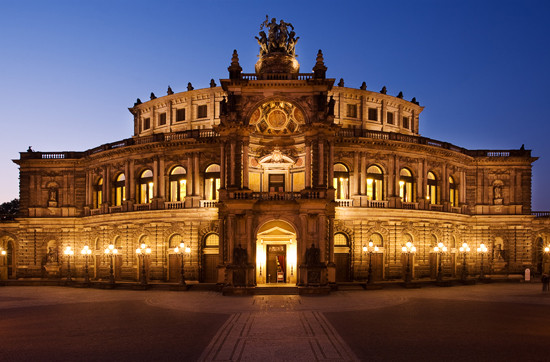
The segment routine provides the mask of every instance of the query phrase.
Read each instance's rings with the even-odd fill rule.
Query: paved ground
[[[401,289],[337,292],[327,296],[308,297],[290,296],[225,297],[213,292],[188,292],[105,290],[56,287],[0,287],[0,361],[164,361],[168,360],[239,361],[326,361],[386,360],[429,361],[443,360],[506,361],[550,361],[550,293],[541,293],[540,284],[499,284],[443,288]]]

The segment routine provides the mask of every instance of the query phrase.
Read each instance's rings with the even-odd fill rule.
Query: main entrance
[[[256,276],[257,284],[262,284],[291,283],[296,284],[297,280],[297,272],[296,268],[297,260],[297,256],[296,233],[293,226],[286,222],[281,220],[273,220],[261,226],[257,233],[256,252]]]

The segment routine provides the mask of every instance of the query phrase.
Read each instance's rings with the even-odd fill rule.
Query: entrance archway
[[[0,255],[0,280],[3,280],[11,278],[15,278],[15,270],[16,272],[15,263],[15,244],[13,239],[8,236],[4,236],[0,241],[0,250],[6,251],[6,255]]]
[[[297,272],[296,268],[297,258],[297,250],[296,233],[294,227],[285,221],[281,220],[274,220],[263,224],[257,232],[256,253],[256,278],[257,284],[264,284],[289,283],[296,284],[297,280]]]

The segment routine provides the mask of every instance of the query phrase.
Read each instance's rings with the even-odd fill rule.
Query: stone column
[[[323,140],[319,140],[318,147],[318,161],[319,159],[318,166],[319,174],[317,182],[317,186],[321,186],[325,185],[324,180],[324,165],[325,161],[324,152],[324,142]]]
[[[243,145],[243,151],[242,160],[243,166],[242,164],[243,170],[243,185],[242,185],[244,189],[248,189],[249,187],[249,149],[248,144],[246,141]]]
[[[226,182],[227,177],[226,176],[226,167],[225,142],[222,141],[222,142],[220,146],[220,187],[224,189],[227,187]]]
[[[194,194],[194,188],[193,165],[193,160],[192,155],[193,154],[189,153],[187,159],[187,195],[189,196],[193,196]]]
[[[334,141],[329,142],[329,156],[328,175],[328,186],[331,186],[333,181],[334,175]]]
[[[158,171],[159,172],[158,177],[159,186],[158,189],[158,197],[165,199],[166,192],[165,187],[166,189],[165,178],[165,162],[164,158],[160,158],[159,160],[159,164]]]
[[[311,181],[311,145],[309,141],[306,141],[305,154],[305,186],[306,188],[310,188],[312,184]]]
[[[230,161],[229,170],[230,176],[229,183],[231,187],[235,187],[235,161],[236,143],[233,139],[230,144]]]
[[[90,205],[92,204],[91,200],[92,198],[92,193],[93,191],[91,186],[91,182],[90,171],[86,171],[86,175],[85,173],[86,179],[85,181],[86,185],[86,191],[85,200],[86,206]]]
[[[201,192],[200,191],[200,182],[199,175],[200,177],[199,155],[201,155],[197,152],[193,154],[194,158],[194,165],[193,169],[194,185],[193,189],[194,193],[193,195],[196,196],[200,196]]]
[[[127,190],[129,190],[129,195],[128,199],[133,201],[137,203],[136,196],[135,188],[136,184],[134,177],[135,173],[134,166],[134,162],[135,161],[131,160],[128,163],[129,171],[128,175],[124,175],[126,176],[126,180]]]
[[[367,166],[366,162],[367,162],[365,153],[364,155],[363,153],[361,156],[361,166],[359,184],[360,182],[359,189],[359,193],[362,195],[366,195],[366,178]]]
[[[352,188],[353,192],[351,193],[350,191],[350,196],[352,195],[354,196],[359,194],[360,193],[359,184],[359,154],[358,152],[354,152],[353,171],[353,184]]]
[[[153,161],[153,188],[154,186],[153,192],[153,197],[156,198],[158,197],[159,193],[158,174],[158,168],[159,170],[158,163],[159,163],[157,158],[156,157]]]

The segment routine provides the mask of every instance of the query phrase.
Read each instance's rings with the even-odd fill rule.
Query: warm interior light
[[[369,243],[369,247],[373,247],[374,244],[371,240]]]
[[[402,188],[404,186],[405,182],[403,181],[399,181],[399,184]]]
[[[402,248],[402,252],[407,252],[407,247],[403,246]]]
[[[368,178],[367,180],[367,184],[370,185],[373,183],[373,179]]]
[[[406,243],[406,247],[409,248],[413,245],[412,244],[410,241]]]
[[[375,252],[378,252],[379,250],[378,246],[375,246],[374,249]]]
[[[142,250],[141,248],[137,248],[136,251],[137,254],[141,254]]]
[[[142,243],[140,246],[141,249],[145,249],[146,248],[146,244]]]

